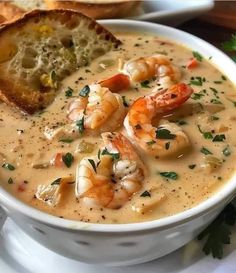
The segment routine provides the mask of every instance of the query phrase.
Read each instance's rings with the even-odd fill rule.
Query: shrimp
[[[99,129],[101,132],[117,129],[122,123],[125,116],[126,112],[125,108],[123,104],[122,97],[118,94],[112,93],[107,87],[103,87],[99,84],[94,84],[85,87],[87,88],[86,93],[76,99],[69,105],[68,114],[68,118],[76,123],[80,122],[84,129],[93,130]]]
[[[130,81],[137,82],[148,80],[154,77],[157,77],[158,82],[165,88],[169,87],[174,84],[179,82],[181,78],[181,72],[179,68],[172,64],[170,60],[166,56],[159,54],[147,57],[139,57],[141,58],[131,60],[125,63],[122,72],[130,77]]]
[[[119,209],[127,203],[135,193],[141,189],[145,174],[146,171],[143,163],[135,151],[131,143],[125,136],[120,133],[112,133],[103,133],[102,136],[105,146],[105,148],[96,156],[82,159],[77,168],[76,181],[76,187],[75,192],[77,197],[84,202],[87,206],[94,207],[104,207],[112,209]]]
[[[184,83],[180,83],[160,92],[156,91],[149,95],[140,98],[135,101],[131,107],[125,119],[124,124],[127,134],[134,142],[139,147],[147,153],[156,157],[163,157],[175,154],[181,151],[189,145],[189,140],[187,136],[180,127],[172,123],[161,124],[157,129],[152,124],[152,120],[160,115],[178,107],[186,101],[190,97],[193,92],[193,89]]]
[[[158,82],[163,88],[167,88],[174,84],[179,82],[181,79],[181,70],[177,66],[173,65],[169,59],[166,56],[159,54],[147,57],[141,57],[137,59],[132,59],[127,62],[119,69],[120,73],[113,76],[107,79],[100,81],[101,86],[109,88],[113,92],[118,92],[130,88],[133,83],[144,81],[156,77]]]

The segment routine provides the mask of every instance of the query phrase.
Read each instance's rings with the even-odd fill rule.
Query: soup
[[[56,99],[46,110],[32,116],[24,115],[2,103],[0,105],[0,161],[2,167],[0,171],[0,184],[9,192],[27,204],[50,214],[63,218],[95,223],[127,223],[148,221],[172,215],[191,208],[202,202],[218,191],[234,173],[235,146],[236,122],[235,102],[236,98],[234,87],[227,77],[210,64],[211,55],[206,60],[200,54],[164,38],[142,33],[115,33],[122,43],[119,49],[96,59],[91,65],[82,69],[64,81]],[[146,141],[147,151],[157,145],[157,153],[151,154],[138,145],[143,141],[141,134],[132,139],[132,132],[127,132],[128,125],[123,126],[124,115],[120,120],[110,121],[111,128],[116,126],[115,131],[125,135],[128,144],[123,144],[123,152],[134,154],[143,164],[137,178],[137,187],[133,190],[126,189],[126,196],[113,197],[118,190],[117,185],[123,181],[110,173],[104,183],[109,185],[109,190],[104,192],[88,193],[76,196],[75,187],[86,188],[93,178],[98,180],[97,170],[101,154],[112,157],[110,164],[117,164],[123,155],[118,155],[103,149],[104,143],[100,133],[95,133],[92,129],[88,133],[84,127],[84,120],[77,120],[75,124],[77,129],[76,136],[73,131],[61,134],[66,126],[70,126],[72,121],[68,119],[68,110],[72,102],[79,97],[87,97],[92,84],[108,78],[118,73],[118,67],[127,61],[157,54],[169,60],[171,66],[175,64],[177,71],[170,72],[179,77],[179,81],[195,91],[188,100],[170,109],[164,105],[165,95],[162,100],[158,94],[155,107],[166,108],[166,111],[157,111],[158,120],[154,118],[152,122],[156,127],[156,139]],[[138,104],[132,104],[139,98],[163,92],[169,83],[159,78],[151,77],[151,79],[134,82],[130,87],[119,91],[126,114]],[[160,133],[160,129],[165,128],[165,124],[180,131],[186,146],[181,148],[182,144],[177,142],[177,135],[166,129]],[[83,158],[90,164],[89,172],[94,177],[90,178],[83,168],[78,170],[77,168]],[[49,192],[43,192],[47,186],[54,186],[55,196],[51,199]],[[117,206],[105,199],[108,192],[113,198],[117,198]],[[176,151],[168,156],[161,156],[173,148],[173,141],[176,141]],[[103,115],[114,111],[104,103]],[[98,204],[92,203],[94,197],[104,199]],[[82,173],[76,184],[76,169]],[[164,143],[160,148],[157,143],[160,139]],[[145,119],[152,118],[148,110]],[[91,199],[85,201],[85,195]],[[129,144],[134,147],[129,151]],[[170,98],[175,101],[175,95]]]

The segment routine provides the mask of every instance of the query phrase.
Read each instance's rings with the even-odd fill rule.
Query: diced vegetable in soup
[[[233,174],[235,169],[236,149],[236,90],[230,81],[210,63],[210,56],[202,56],[197,48],[189,49],[166,38],[140,33],[115,33],[123,43],[118,49],[96,59],[91,65],[81,69],[62,83],[61,91],[53,103],[45,110],[32,116],[23,115],[2,103],[0,105],[0,165],[0,182],[3,187],[19,199],[33,207],[62,218],[95,223],[125,223],[149,221],[172,215],[191,208],[215,194]]]

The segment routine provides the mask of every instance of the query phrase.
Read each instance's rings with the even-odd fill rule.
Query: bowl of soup
[[[81,69],[65,80],[55,101],[46,110],[29,117],[7,107],[4,103],[0,104],[0,116],[1,138],[0,157],[2,165],[0,172],[0,200],[2,206],[9,216],[28,234],[44,246],[66,257],[88,263],[111,265],[131,265],[153,260],[169,253],[182,246],[197,236],[217,215],[234,196],[236,191],[235,168],[235,128],[236,120],[235,63],[219,50],[206,42],[190,34],[165,26],[151,23],[123,20],[100,21],[123,42],[119,48],[96,59],[91,65]],[[85,105],[86,110],[81,111],[81,104]]]

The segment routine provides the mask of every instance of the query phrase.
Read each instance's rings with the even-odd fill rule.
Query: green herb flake
[[[178,178],[178,174],[175,172],[160,172],[159,174],[163,177],[168,179],[177,180]]]
[[[214,104],[222,104],[222,102],[221,101],[216,99],[212,99],[210,102]]]
[[[166,142],[168,143],[165,143],[165,149],[168,150],[169,150],[170,146],[170,142]]]
[[[194,94],[190,97],[194,100],[199,100],[204,96],[206,96],[202,93],[192,93]]]
[[[129,105],[127,101],[125,96],[122,96],[122,99],[124,107],[129,107]]]
[[[142,82],[141,83],[141,87],[146,88],[150,88],[149,83],[151,83],[147,80],[146,80]]]
[[[205,81],[206,83],[206,79],[203,77],[194,77],[196,78],[191,78],[190,83],[190,85],[201,86],[202,86]]]
[[[2,166],[2,168],[12,171],[16,170],[15,169],[15,167],[11,164],[7,163],[4,163]]]
[[[190,85],[201,86],[202,86],[202,82],[198,80],[190,80]]]
[[[206,148],[204,147],[202,147],[200,151],[202,153],[206,155],[212,155],[213,153]]]
[[[212,87],[210,87],[211,90],[214,94],[215,96],[218,92],[218,90]]]
[[[227,79],[223,74],[221,77],[222,80],[227,81]]]
[[[225,156],[227,157],[231,155],[231,151],[229,147],[230,146],[228,146],[224,148],[222,152],[224,155]]]
[[[160,128],[157,128],[156,133],[156,138],[159,139],[173,139],[177,136],[176,135],[171,133],[169,130],[162,127],[158,127]]]
[[[80,90],[79,95],[79,96],[84,97],[84,98],[88,96],[90,92],[90,87],[87,85],[86,85]]]
[[[75,140],[70,138],[66,138],[64,139],[60,139],[59,142],[67,143],[71,143]]]
[[[203,252],[207,255],[211,254],[215,258],[221,259],[223,257],[224,245],[226,244],[230,244],[230,237],[231,233],[230,230],[230,226],[234,226],[236,219],[236,211],[235,207],[231,204],[228,204],[224,209],[218,216],[205,230],[201,232],[197,238],[200,240],[206,238],[206,240],[203,247]]]
[[[151,195],[149,191],[145,191],[139,196],[142,197],[151,197]]]
[[[94,161],[95,160],[89,159],[88,160],[92,167],[95,173],[96,171],[97,173],[96,166],[96,165]]]
[[[223,43],[222,46],[225,51],[236,51],[236,34],[232,35],[232,36],[230,40]]]
[[[211,132],[204,132],[203,135],[204,138],[207,139],[213,139],[213,136]]]
[[[12,178],[10,177],[8,180],[8,184],[13,184],[14,182]]]
[[[99,148],[98,153],[98,158],[100,161],[101,154],[101,150]]]
[[[74,158],[72,154],[70,153],[66,153],[66,154],[62,156],[62,159],[67,168],[70,168],[74,161]]]
[[[60,185],[61,179],[63,178],[58,178],[52,182],[51,185]]]
[[[106,148],[102,151],[102,155],[110,155],[113,159],[114,160],[119,160],[120,158],[120,153],[110,153]]]
[[[195,51],[192,52],[192,53],[195,58],[199,61],[202,62],[203,58],[201,54],[199,52]]]
[[[213,139],[213,136],[211,132],[203,132],[200,127],[200,125],[197,125],[200,133],[202,134],[205,139]]]
[[[177,125],[184,125],[189,124],[187,122],[183,120],[179,120],[177,123],[179,124]]]
[[[74,90],[71,88],[69,86],[65,92],[65,95],[67,98],[72,97]]]
[[[222,84],[222,81],[214,81],[215,84]]]
[[[226,138],[224,134],[219,134],[221,135],[215,135],[212,141],[213,142],[223,142]]]
[[[76,126],[78,127],[78,132],[79,130],[80,134],[83,134],[85,128],[84,127],[84,116],[83,118],[79,120],[76,122]]]
[[[188,166],[190,170],[191,169],[194,169],[196,166],[196,164],[192,164]]]
[[[211,116],[210,119],[212,121],[220,120],[219,119],[219,117],[215,116]]]
[[[149,141],[145,143],[149,146],[150,146],[156,143],[153,139],[152,141]]]

